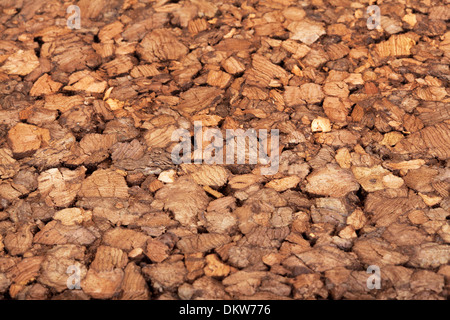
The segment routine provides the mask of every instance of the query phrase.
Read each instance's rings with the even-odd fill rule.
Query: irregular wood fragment
[[[15,285],[24,286],[30,282],[36,279],[39,274],[40,269],[42,263],[44,259],[44,256],[36,256],[32,257],[25,258],[16,264],[13,268],[8,271],[7,275]]]
[[[165,260],[169,255],[169,247],[162,242],[158,240],[154,239],[149,239],[151,240],[148,240],[145,252],[146,256],[152,261],[158,263],[159,263]]]
[[[88,158],[84,162],[85,164],[100,162],[106,158],[109,154],[109,150],[117,141],[117,136],[114,134],[86,134],[82,139],[79,144],[81,149]]]
[[[315,194],[332,196],[337,197],[344,196],[350,192],[355,191],[359,189],[359,185],[352,173],[335,165],[330,164],[325,167],[315,170],[306,178],[307,180],[306,191]]]
[[[181,101],[177,108],[181,111],[187,113],[191,113],[200,111],[208,107],[212,107],[220,96],[222,92],[220,89],[212,87],[200,87],[196,88],[192,88],[185,92],[180,95]]]
[[[301,19],[303,20],[291,22],[287,27],[287,28],[291,33],[290,39],[295,40],[300,40],[306,44],[310,45],[316,41],[322,35],[326,33],[325,29],[323,26],[323,24],[312,21],[308,19]]]
[[[4,242],[4,246],[8,251],[12,255],[23,255],[27,250],[31,248],[31,246],[33,239],[33,235],[31,232],[32,225],[28,224],[21,227],[17,232],[13,232],[9,233],[5,236]]]
[[[45,285],[53,288],[58,292],[60,292],[68,289],[68,285],[77,285],[76,280],[73,282],[68,281],[70,276],[74,274],[74,272],[78,272],[79,279],[83,280],[86,274],[87,270],[84,264],[85,252],[85,248],[83,247],[70,244],[65,245],[58,245],[48,251],[42,264],[41,274],[38,278],[39,282]]]
[[[95,18],[99,16],[100,15],[107,4],[106,0],[91,1],[85,0],[81,0],[78,4],[82,12],[86,11],[86,17],[89,18]]]
[[[341,168],[345,169],[349,169],[351,166],[351,156],[349,150],[346,148],[341,148],[337,150],[335,157],[336,162],[338,163]]]
[[[195,182],[200,185],[206,185],[216,187],[220,187],[224,185],[227,181],[229,174],[228,170],[226,170],[223,166],[215,165],[210,165],[202,164],[204,165],[188,164],[181,164],[182,170],[190,174]]]
[[[368,192],[373,192],[379,190],[385,189],[384,181],[384,177],[390,174],[390,172],[382,167],[383,166],[378,165],[370,168],[362,167],[352,167],[352,171],[356,179],[361,186]]]
[[[208,198],[203,189],[193,181],[187,177],[182,177],[177,180],[174,183],[166,185],[155,194],[155,198],[163,203],[164,208],[173,212],[175,219],[184,225],[190,225],[195,222],[199,213],[206,209],[208,202]]]
[[[364,211],[370,213],[374,213],[374,216],[370,220],[380,226],[387,226],[398,219],[399,216],[415,209],[424,209],[426,205],[419,196],[412,193],[407,194],[405,191],[401,189],[389,189],[381,191],[377,191],[368,195],[366,201]]]
[[[66,168],[59,169],[55,168],[50,169],[41,173],[38,178],[38,189],[40,193],[47,205],[61,207],[67,207],[74,201],[81,187],[81,182],[84,178],[86,169],[84,167],[80,167],[73,171]]]
[[[205,233],[207,234],[201,234],[182,238],[177,244],[178,248],[183,252],[186,253],[205,252],[223,245],[227,243],[231,240],[229,236],[225,234]]]
[[[329,119],[327,118],[322,117],[318,117],[311,122],[311,131],[314,132],[330,132],[331,130],[331,124]]]
[[[128,198],[128,187],[125,180],[122,175],[121,175],[115,171],[103,170],[100,169],[94,172],[93,174],[83,181],[79,192],[79,196],[86,197],[117,198],[122,199]]]
[[[348,100],[343,100],[337,97],[326,97],[323,104],[324,111],[330,121],[342,126],[348,123],[347,117],[349,112],[351,108],[351,105]],[[323,130],[322,130],[324,132],[328,132]]]
[[[407,56],[411,54],[410,49],[415,45],[415,41],[406,35],[400,34],[402,35],[393,35],[386,41],[380,43],[376,45],[376,51],[381,57],[394,56]]]
[[[236,216],[231,212],[236,206],[235,199],[232,197],[222,197],[218,199],[210,202],[208,206],[207,211],[205,214],[206,225],[205,226],[209,232],[214,233],[229,233],[236,229],[237,225],[237,220]]]
[[[290,39],[287,40],[282,42],[281,46],[286,50],[291,53],[292,53],[293,58],[298,59],[300,59],[304,57],[311,50],[307,45],[299,43],[297,41]]]
[[[424,203],[431,207],[436,205],[442,201],[442,197],[436,196],[430,196],[423,194],[419,192],[419,196],[423,199]]]
[[[107,87],[107,82],[102,79],[99,75],[94,72],[90,72],[85,70],[74,73],[69,76],[69,82],[67,86],[63,87],[64,90],[79,91],[84,91],[90,93],[101,93],[105,91]]]
[[[150,298],[150,294],[147,283],[141,273],[141,269],[132,262],[130,262],[126,267],[124,271],[124,275],[123,280],[121,286],[121,291],[120,300],[147,300]]]
[[[109,299],[118,294],[124,276],[124,272],[121,269],[117,268],[110,271],[104,271],[98,272],[93,269],[89,269],[87,273],[85,278],[81,281],[81,287],[85,293],[95,299]]]
[[[117,227],[118,228],[111,229],[106,232],[103,237],[103,243],[112,247],[115,247],[126,251],[130,251],[135,248],[140,248],[144,249],[147,241],[149,237],[144,234],[145,233],[139,232],[134,230]]]
[[[450,145],[445,142],[450,140],[450,124],[442,123],[437,125],[427,127],[419,131],[400,141],[394,148],[394,152],[402,154],[417,154],[424,155],[424,157],[436,157],[440,159],[447,159],[450,155]]]
[[[324,284],[321,280],[321,277],[319,273],[315,273],[311,274],[305,274],[297,276],[293,281],[294,293],[294,299],[315,299],[318,295],[322,298],[327,298],[328,294]]]
[[[320,85],[312,83],[306,83],[300,86],[300,94],[303,100],[304,100],[308,103],[317,103],[321,102],[324,98],[324,94],[322,89]]]
[[[134,66],[134,61],[130,56],[122,55],[115,59],[103,65],[103,67],[107,72],[110,77],[114,77],[119,75],[128,73]]]
[[[205,257],[206,263],[204,270],[206,276],[215,277],[224,277],[228,275],[230,273],[231,269],[230,267],[219,260],[216,254],[212,254]]]
[[[107,271],[111,271],[117,268],[123,269],[128,262],[127,256],[125,252],[120,249],[112,247],[106,246],[99,246],[97,249],[94,261],[91,263],[90,268],[98,272]]]
[[[144,65],[140,65],[136,66],[131,70],[130,75],[135,78],[144,77],[152,77],[160,74],[160,72],[157,67],[156,65],[150,64],[146,64]]]
[[[173,170],[164,171],[159,174],[158,179],[158,180],[163,182],[166,183],[173,183],[175,180],[176,175],[176,171],[172,169]]]
[[[260,87],[278,87],[282,85],[286,85],[289,78],[289,74],[282,68],[276,65],[271,62],[266,58],[258,54],[254,54],[252,61],[252,69],[246,70],[246,80],[250,85],[254,85]]]
[[[104,26],[105,27],[102,27],[98,34],[98,38],[99,38],[101,42],[105,42],[108,40],[112,39],[121,33],[123,30],[124,25],[119,21],[116,21],[112,23]]]
[[[5,179],[13,177],[19,170],[19,163],[13,158],[13,154],[11,149],[7,148],[1,148],[0,151],[0,178]]]
[[[58,110],[62,112],[68,111],[69,110],[77,106],[83,105],[84,103],[84,98],[81,96],[77,95],[69,96],[65,96],[61,94],[51,94],[45,96],[45,102],[44,106],[46,109],[53,110]]]
[[[448,245],[427,242],[419,246],[414,246],[414,252],[411,258],[410,263],[413,267],[426,268],[435,268],[439,266],[448,264],[450,260],[450,246]]]
[[[208,84],[215,87],[224,88],[228,85],[232,77],[231,75],[225,72],[221,71],[218,71],[212,70],[208,73],[207,82]]]
[[[334,268],[343,266],[348,267],[357,266],[359,263],[354,253],[346,253],[334,247],[328,246],[323,246],[301,253],[295,255],[301,260],[309,267],[313,270],[317,272],[321,272],[329,270]]]
[[[383,238],[392,243],[398,246],[413,245],[418,245],[422,243],[426,238],[425,233],[417,227],[399,223],[394,223],[389,226],[385,230],[382,235]]]
[[[143,268],[142,272],[150,277],[154,288],[159,289],[167,289],[174,288],[180,285],[184,282],[187,271],[182,261],[178,261],[174,262],[165,262],[149,265]]]
[[[31,125],[23,123],[19,123],[8,131],[8,141],[14,154],[23,155],[27,155],[34,152],[42,146],[42,147],[47,145],[50,139],[50,134],[48,129],[41,128]]]
[[[248,271],[240,270],[230,275],[221,282],[226,286],[225,291],[232,295],[237,295],[241,294],[248,295],[253,295],[256,291],[258,287],[261,283],[263,277],[264,277],[268,274],[263,271]]]
[[[232,177],[229,182],[229,185],[234,189],[244,189],[257,182],[261,180],[259,176],[251,174],[243,174],[245,175],[240,175]]]
[[[37,80],[34,84],[30,91],[30,95],[33,96],[47,95],[56,92],[61,88],[63,84],[60,83],[52,80],[50,76],[46,73]]]
[[[3,65],[0,69],[8,74],[15,74],[23,76],[27,75],[37,68],[40,65],[38,57],[36,55],[34,50],[18,50],[8,57]]]
[[[232,56],[227,59],[222,61],[221,65],[225,70],[227,72],[234,75],[242,72],[245,71],[245,67],[244,64],[234,57]]]
[[[41,231],[39,231],[34,237],[32,242],[49,245],[62,245],[70,243],[71,244],[88,245],[92,243],[96,240],[96,236],[92,232],[85,228],[81,226],[75,225],[71,225],[67,226],[57,221],[51,221],[44,226]]]
[[[284,191],[288,189],[295,188],[297,185],[301,180],[301,178],[297,176],[292,176],[284,178],[273,180],[271,181],[264,186],[271,188],[272,188],[279,192]]]
[[[415,159],[415,160],[396,162],[386,162],[385,161],[384,166],[391,170],[402,170],[419,169],[423,164],[424,166],[425,162],[423,159]]]
[[[149,62],[153,62],[171,60],[177,60],[182,57],[188,53],[188,48],[180,42],[174,34],[168,29],[156,29],[146,35],[140,43],[137,49],[137,53],[140,54],[143,59]]]
[[[418,98],[419,98],[426,101],[439,101],[443,100],[447,93],[446,89],[443,87],[429,86],[431,87],[423,88],[418,88],[414,91]]]

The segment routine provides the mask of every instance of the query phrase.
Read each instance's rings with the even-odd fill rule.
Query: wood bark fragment
[[[223,234],[219,234],[210,233],[206,234],[202,234],[193,236],[189,236],[181,239],[177,244],[180,249],[185,253],[205,252],[223,245],[230,241],[230,236]]]
[[[450,207],[450,111],[449,104],[450,58],[449,5],[438,1],[379,1],[380,26],[368,29],[367,5],[344,0],[317,1],[267,0],[237,1],[226,0],[136,1],[79,0],[76,4],[81,10],[81,29],[70,29],[66,24],[70,19],[63,1],[7,1],[0,1],[0,163],[0,299],[32,300],[91,299],[127,300],[136,299],[262,299],[379,299],[384,300],[447,299],[449,290],[450,228],[448,223]],[[233,160],[223,164],[206,162],[210,129],[223,135],[214,154],[227,150],[231,141],[227,137],[228,130],[256,130],[259,138],[256,149],[246,137],[244,150],[236,149]],[[380,266],[381,288],[373,291],[367,287],[368,266]],[[249,163],[252,150],[265,152],[277,172],[264,174],[269,162],[259,158],[255,163]],[[68,289],[68,267],[79,270],[81,289]],[[187,154],[184,163],[174,163],[172,153],[182,140]],[[244,153],[246,164],[238,163],[237,151]],[[202,136],[193,122],[202,124]],[[277,137],[279,146],[269,146]]]
[[[352,191],[355,191],[359,189],[359,185],[353,175],[347,171],[336,166],[332,165],[328,165],[325,167],[312,172],[307,178],[308,182],[306,189],[308,192],[323,195],[345,196],[347,194]]]
[[[27,155],[37,150],[42,146],[46,146],[50,139],[50,134],[48,129],[39,128],[35,126],[22,123],[19,123],[11,129],[8,133],[8,140],[10,144],[12,150],[14,154]]]
[[[189,226],[197,220],[197,216],[201,211],[206,209],[208,201],[206,194],[201,187],[188,178],[180,179],[175,183],[167,185],[156,192],[155,199],[161,202],[165,209],[173,212],[175,219],[183,225]]]
[[[75,199],[79,190],[80,190],[83,178],[84,178],[86,169],[83,166],[72,171],[66,168],[57,169],[56,167],[43,172],[39,175],[38,180],[39,185],[38,189],[43,199],[47,205],[62,207],[68,207]]]
[[[87,272],[86,276],[83,280],[81,285],[84,292],[90,296],[95,299],[108,299],[113,297],[118,291],[122,282],[124,275],[123,271],[118,268],[110,271],[106,271],[98,272],[92,269]]]
[[[119,299],[124,300],[146,300],[150,298],[150,293],[146,282],[144,278],[141,273],[141,269],[132,262],[125,267],[123,280],[121,286],[121,294]]]
[[[4,64],[2,65],[1,70],[8,74],[27,75],[30,73],[40,65],[39,60],[34,51],[35,50],[19,50],[14,53],[8,56]]]

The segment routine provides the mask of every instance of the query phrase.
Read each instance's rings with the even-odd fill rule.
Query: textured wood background
[[[222,0],[218,1],[86,0],[75,1],[41,0],[0,0],[0,299],[447,299],[450,287],[450,189],[450,34],[449,30],[450,8],[449,0],[380,1],[380,28],[368,30],[366,8],[374,1],[324,0]],[[278,129],[280,133],[280,164],[276,175],[260,175],[264,164],[174,165],[170,158],[172,133],[180,127],[194,133],[193,121],[202,121],[203,130],[217,128],[225,135],[225,129]],[[68,29],[66,8],[72,4],[80,6],[80,29]],[[377,265],[381,272],[381,289],[367,289],[368,266]],[[81,289],[68,290],[68,267],[79,269]]]

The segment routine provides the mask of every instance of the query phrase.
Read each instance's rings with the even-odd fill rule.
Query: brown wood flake
[[[81,13],[80,29],[70,29],[67,1],[30,1],[0,1],[0,211],[0,299],[29,300],[250,300],[326,299],[341,300],[446,300],[450,289],[449,165],[450,153],[450,42],[448,1],[359,1],[227,0],[137,1],[77,0]],[[249,134],[230,159],[218,163],[206,161],[231,149],[231,143],[241,141],[227,130]],[[368,266],[380,267],[381,288],[374,290],[367,288]],[[367,8],[370,4],[377,5],[381,14],[379,26],[369,30]],[[257,145],[253,144],[248,129],[257,132]],[[182,163],[173,163],[177,152],[185,156]],[[69,286],[75,275],[79,275],[79,286]],[[275,169],[270,175],[263,171],[270,166]],[[257,162],[248,162],[256,151]],[[237,163],[241,152],[246,163]]]

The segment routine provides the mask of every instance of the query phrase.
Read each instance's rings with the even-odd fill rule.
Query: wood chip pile
[[[450,291],[450,1],[444,0],[377,1],[382,16],[378,28],[368,29],[366,8],[376,1],[324,0],[181,0],[82,0],[70,2],[58,0],[0,0],[0,299],[447,299]],[[170,153],[178,142],[171,140],[177,129],[185,129],[194,141],[194,121],[202,122],[203,130],[216,129],[225,136],[226,129],[279,129],[279,168],[274,175],[261,174],[267,164],[173,163]],[[80,7],[80,29],[69,29],[67,8],[71,3]],[[380,288],[368,287],[369,265],[380,270]],[[204,150],[211,141],[202,136]],[[69,282],[78,279],[79,286],[71,287]]]

